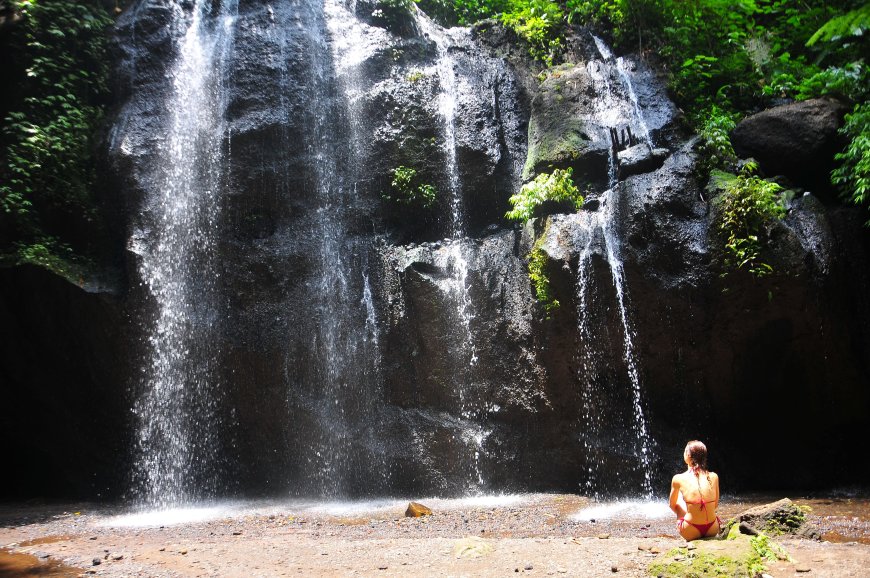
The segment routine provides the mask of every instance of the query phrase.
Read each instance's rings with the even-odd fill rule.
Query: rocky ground
[[[361,505],[246,504],[188,513],[186,523],[170,516],[133,518],[83,505],[58,508],[43,505],[0,507],[0,576],[21,578],[32,576],[180,577],[207,576],[504,576],[508,575],[597,576],[647,577],[647,565],[659,555],[685,543],[675,537],[672,517],[662,516],[664,504],[642,505],[620,512],[620,506],[596,504],[574,495],[538,495],[519,498],[469,501],[424,500],[435,512],[429,517],[405,518],[406,501]],[[826,540],[779,539],[795,562],[777,562],[768,568],[772,577],[804,575],[836,578],[865,576],[870,563],[870,521],[866,500],[838,499],[797,501],[814,507],[810,519]],[[730,517],[759,501],[724,502],[720,513]]]

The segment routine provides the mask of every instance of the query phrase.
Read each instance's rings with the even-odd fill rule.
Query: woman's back
[[[705,522],[715,519],[719,496],[718,477],[715,472],[694,471],[688,471],[679,475],[680,481],[680,492],[686,505],[687,515],[687,520],[695,520]]]
[[[716,514],[719,500],[719,479],[717,474],[707,470],[707,456],[706,447],[702,442],[695,440],[688,443],[684,452],[684,461],[688,467],[685,472],[675,475],[672,480],[669,505],[678,518],[677,529],[687,541],[715,535],[719,531],[721,524]]]

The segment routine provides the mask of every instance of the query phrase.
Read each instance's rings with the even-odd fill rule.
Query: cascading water
[[[215,374],[216,356],[209,333],[219,320],[220,308],[216,294],[217,275],[214,231],[224,181],[224,140],[227,136],[223,118],[225,65],[233,40],[237,3],[229,0],[213,11],[213,1],[198,0],[188,15],[180,1],[174,7],[177,22],[188,27],[178,42],[178,56],[170,74],[172,86],[167,105],[171,115],[165,139],[159,144],[155,192],[146,205],[148,221],[132,233],[130,248],[138,257],[139,274],[154,310],[145,327],[147,350],[140,394],[133,407],[138,426],[134,472],[135,491],[146,505],[164,507],[212,495],[222,488],[217,487],[221,420],[217,409],[221,390]]]
[[[578,329],[583,348],[581,364],[585,378],[582,395],[584,410],[583,418],[588,428],[586,439],[582,440],[589,456],[594,455],[593,440],[601,435],[605,424],[597,401],[603,395],[593,378],[603,360],[601,352],[596,350],[591,318],[592,298],[598,293],[591,286],[595,243],[601,244],[610,271],[622,333],[624,363],[630,390],[632,418],[631,423],[635,438],[636,453],[642,478],[642,491],[647,495],[652,495],[652,443],[645,415],[642,386],[635,347],[635,335],[628,312],[628,298],[619,246],[621,242],[617,235],[614,216],[618,208],[619,194],[614,150],[609,163],[609,187],[599,200],[601,207],[598,211],[582,211],[578,217],[582,226],[578,229],[584,238],[579,240],[583,249],[579,257],[577,292],[578,314]],[[595,36],[595,43],[603,60],[591,60],[588,65],[597,90],[596,119],[602,129],[597,138],[608,139],[607,130],[627,121],[648,145],[649,131],[642,117],[633,88],[617,61],[617,74],[627,86],[618,91],[611,80],[613,55],[601,40]],[[600,466],[591,457],[587,469],[586,488],[592,492],[597,486],[597,473]]]
[[[538,389],[543,372],[536,360],[528,293],[510,290],[521,267],[508,231],[474,240],[466,238],[470,226],[481,227],[494,215],[479,208],[515,185],[524,152],[522,108],[511,105],[519,89],[510,72],[486,60],[466,29],[443,30],[419,13],[416,25],[425,35],[405,39],[364,21],[342,0],[245,4],[239,16],[234,2],[179,2],[175,6],[178,57],[170,72],[171,90],[166,92],[152,62],[140,61],[142,73],[155,84],[138,96],[142,83],[132,82],[135,105],[122,113],[112,137],[113,147],[134,146],[128,158],[141,163],[132,182],[147,193],[142,216],[130,241],[146,291],[148,346],[141,396],[134,406],[140,424],[135,475],[143,501],[165,507],[229,491],[226,472],[234,467],[242,488],[328,498],[377,494],[420,486],[447,493],[475,493],[495,488],[496,473],[512,471],[529,447],[497,455],[484,450],[513,440],[508,423],[547,402]],[[440,184],[447,240],[390,247],[391,224],[384,235],[380,180],[408,157]],[[578,296],[582,311],[596,303],[593,276],[584,272],[596,248],[591,237],[607,239],[606,257],[614,286],[634,417],[622,423],[640,440],[639,455],[649,451],[628,302],[611,215],[618,201],[615,189],[602,198],[610,207],[588,218],[589,244],[581,262]],[[606,99],[599,108],[613,114],[613,123],[632,117],[632,104],[618,91],[619,77],[599,62]],[[474,342],[492,323],[491,313],[510,326],[505,337],[523,340],[514,348],[481,347]],[[165,139],[152,146],[146,113],[145,99],[167,109]],[[426,155],[401,157],[392,151],[408,137],[426,143]],[[583,340],[593,341],[599,320],[583,316],[580,329]],[[590,387],[584,391],[588,407],[609,408]],[[402,116],[408,109],[424,121],[418,135]],[[478,176],[466,159],[485,159],[491,172]],[[506,475],[507,483],[519,487],[535,474]],[[405,291],[408,301],[399,314],[389,299]],[[401,254],[403,264],[386,273],[387,255]],[[591,374],[607,359],[585,356]],[[417,314],[427,315],[436,322],[421,329]],[[606,427],[589,409],[592,430]],[[486,267],[509,263],[496,276]],[[413,48],[397,59],[397,45]]]
[[[458,94],[456,64],[449,52],[452,41],[448,32],[435,25],[422,11],[414,10],[419,29],[435,43],[437,50],[436,73],[439,81],[438,110],[442,118],[443,142],[448,188],[450,213],[450,238],[441,250],[444,261],[442,265],[450,275],[440,284],[454,304],[463,332],[459,354],[467,363],[457,365],[455,379],[459,400],[459,409],[462,422],[461,440],[472,451],[467,490],[472,493],[480,492],[485,483],[480,461],[484,442],[489,433],[480,423],[484,417],[479,405],[472,397],[471,386],[473,368],[478,360],[471,324],[474,317],[468,283],[468,260],[465,235],[465,224],[463,194],[456,153],[456,114]]]
[[[359,62],[353,55],[363,48],[366,40],[360,23],[338,2],[328,1],[314,18],[310,55],[309,113],[311,120],[307,146],[312,161],[314,218],[309,234],[314,244],[315,279],[310,296],[313,314],[309,358],[301,384],[289,384],[293,390],[301,388],[307,391],[303,411],[313,413],[314,431],[297,432],[298,436],[312,440],[303,448],[307,461],[303,491],[329,497],[346,496],[384,486],[390,476],[376,439],[381,398],[376,310],[373,303],[368,268],[369,242],[356,236],[350,229],[355,193],[354,168],[358,160],[359,131],[355,100],[359,96],[361,79],[354,65]],[[316,13],[319,7],[313,3],[309,8]]]

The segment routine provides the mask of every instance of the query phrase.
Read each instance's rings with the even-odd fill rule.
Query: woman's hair
[[[707,472],[707,450],[705,445],[701,441],[693,440],[687,443],[685,451],[688,455],[692,469],[697,473],[702,472]]]

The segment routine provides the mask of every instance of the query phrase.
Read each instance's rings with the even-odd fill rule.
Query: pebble
[[[533,570],[533,566],[532,563],[526,563],[525,567],[524,565],[524,570],[530,571],[528,570]]]
[[[811,571],[811,567],[804,565],[798,565],[795,567],[795,571],[801,573],[807,573]]]
[[[101,564],[102,562],[102,560],[100,558],[96,557],[94,559],[93,557],[92,564],[93,566],[97,566]]]
[[[610,534],[608,533],[601,533],[603,534],[599,534],[598,537],[600,539],[608,539],[610,538]]]
[[[379,565],[378,568],[380,570],[384,570],[388,569],[388,566],[386,565]]]
[[[614,573],[618,572],[618,568],[617,565],[612,565],[611,568],[611,572]]]
[[[113,555],[112,558],[114,561],[118,561],[123,559],[125,555],[121,554],[115,554],[117,555]]]

